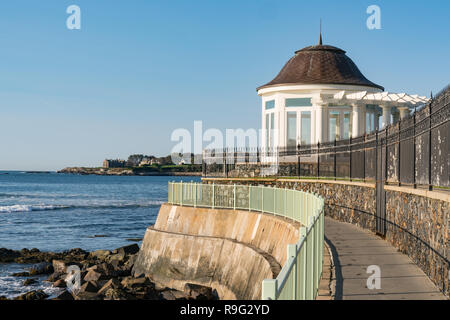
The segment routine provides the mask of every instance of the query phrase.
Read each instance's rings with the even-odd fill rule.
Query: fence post
[[[414,188],[417,188],[416,177],[416,116],[417,108],[416,106],[414,111],[413,118],[413,158],[414,156],[413,163],[413,184]]]
[[[252,186],[250,184],[248,187],[248,208],[250,212],[251,210],[251,190]]]
[[[428,120],[429,118],[429,139],[428,143],[429,149],[429,155],[428,159],[429,161],[429,165],[428,169],[429,169],[428,175],[429,173],[428,182],[429,186],[428,187],[429,191],[431,191],[433,190],[432,181],[432,166],[431,162],[432,158],[432,145],[431,147],[432,141],[432,126],[431,117],[432,109],[431,107],[432,103],[431,101],[428,107],[429,109]]]
[[[276,212],[276,188],[272,188],[273,190],[273,213],[275,216]]]
[[[287,249],[287,258],[293,258],[294,260],[294,265],[292,269],[291,268],[293,282],[292,286],[293,292],[293,299],[291,300],[297,300],[297,278],[298,280],[297,273],[297,245],[295,244],[288,244]]]
[[[215,185],[213,181],[212,188],[212,209],[214,209],[215,205]]]
[[[233,189],[233,196],[234,202],[233,200],[234,206],[233,204],[233,209],[236,210],[236,184],[234,184]]]
[[[264,186],[260,187],[261,189],[261,212],[264,212]]]
[[[262,285],[262,300],[276,300],[277,283],[277,279],[264,279]]]
[[[197,189],[198,185],[196,183],[192,183],[192,184],[194,187],[194,207],[198,206],[197,205]]]
[[[307,236],[308,252],[308,268],[307,266],[308,273],[307,278],[308,282],[309,282],[307,299],[309,300],[313,300],[314,298],[313,294],[314,288],[314,228],[312,228],[312,220],[313,220],[311,215],[309,215],[308,220],[308,228],[310,228],[309,233]],[[311,208],[315,207],[313,206],[315,205],[311,204]]]
[[[367,134],[364,134],[363,149],[362,147],[363,153],[363,182],[367,181],[366,180],[366,148]]]
[[[349,171],[350,183],[352,180],[352,137],[350,134],[349,143]]]
[[[180,184],[180,193],[181,191],[180,200],[180,205],[183,206],[183,181],[181,181]]]
[[[337,146],[336,139],[334,139],[334,180],[337,180]]]
[[[317,145],[317,174],[316,172],[317,176],[317,179],[319,179],[320,175],[320,142],[318,142]]]
[[[398,186],[401,186],[401,167],[400,169],[401,163],[401,122],[402,124],[401,118],[398,122]]]
[[[307,244],[306,237],[307,231],[306,227],[301,227],[300,230],[300,239],[304,239],[303,245],[301,251],[300,265],[301,277],[300,275],[301,283],[301,294],[300,299],[305,300],[306,300],[306,291],[307,287],[306,283],[307,271]]]

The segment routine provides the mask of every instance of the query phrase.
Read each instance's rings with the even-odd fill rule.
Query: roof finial
[[[319,45],[322,45],[322,19],[320,19],[320,30],[319,41]]]

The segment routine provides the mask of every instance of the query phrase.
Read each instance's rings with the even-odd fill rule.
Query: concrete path
[[[339,222],[327,217],[325,221],[325,234],[326,240],[331,250],[335,266],[336,284],[336,291],[335,296],[337,300],[347,300],[351,299],[364,300],[412,300],[447,299],[429,279],[420,268],[411,261],[409,257],[399,252],[386,241],[367,231],[348,223]],[[368,279],[373,273],[366,273],[367,268],[372,265],[380,266],[381,276],[381,289],[375,289],[369,290],[366,285]]]

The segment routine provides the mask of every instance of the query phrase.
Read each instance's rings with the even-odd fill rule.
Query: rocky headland
[[[34,264],[28,271],[14,274],[11,276],[25,277],[24,286],[37,282],[36,276],[48,275],[47,281],[51,283],[53,287],[61,288],[61,293],[51,300],[210,300],[218,298],[211,288],[187,283],[183,291],[175,290],[167,287],[163,288],[154,283],[151,278],[143,276],[135,277],[131,273],[139,250],[137,243],[114,250],[99,250],[92,252],[88,252],[81,249],[73,249],[59,253],[49,252],[42,252],[37,249],[23,249],[18,251],[0,248],[0,263]],[[80,287],[70,290],[67,286],[68,270],[69,266],[77,266],[80,271]],[[42,290],[34,290],[13,298],[13,300],[45,300],[50,297]],[[0,296],[0,301],[9,299]]]
[[[93,175],[100,175],[123,176],[201,176],[201,172],[184,172],[168,171],[164,172],[153,170],[147,170],[144,168],[102,168],[80,167],[68,167],[58,171],[58,173],[67,174]]]

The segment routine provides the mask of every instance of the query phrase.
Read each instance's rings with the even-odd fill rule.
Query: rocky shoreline
[[[203,174],[200,172],[162,172],[142,171],[138,171],[131,168],[100,168],[78,167],[69,167],[61,170],[56,173],[69,174],[92,175],[115,176],[200,176]]]
[[[151,278],[144,276],[134,277],[132,270],[139,251],[139,247],[136,243],[110,251],[106,250],[98,250],[91,253],[78,248],[59,253],[49,252],[42,252],[37,249],[23,249],[18,251],[0,248],[0,263],[35,264],[26,272],[11,274],[16,277],[27,277],[23,284],[25,286],[36,282],[35,276],[48,275],[47,281],[55,288],[61,288],[62,293],[51,300],[213,300],[217,299],[217,295],[211,288],[187,283],[183,291],[176,290],[171,288],[163,288],[154,283]],[[67,287],[68,269],[71,265],[80,270],[80,287],[72,290]],[[42,290],[34,290],[13,298],[12,300],[45,300],[50,297]],[[0,296],[0,300],[10,300],[5,297]]]

